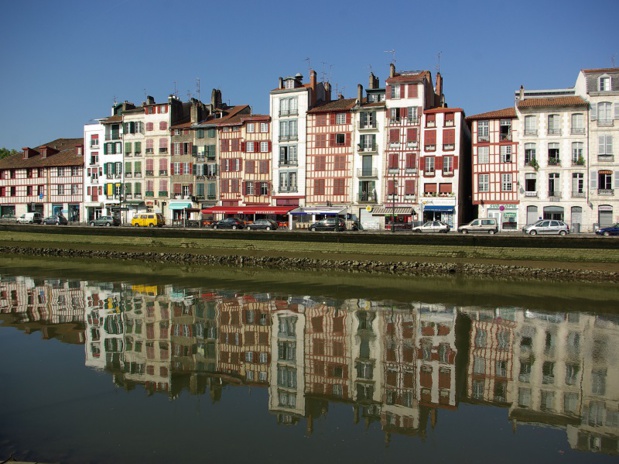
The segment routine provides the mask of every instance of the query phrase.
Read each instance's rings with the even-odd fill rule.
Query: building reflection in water
[[[454,409],[462,402],[506,408],[514,429],[528,424],[565,429],[571,448],[610,454],[619,452],[619,317],[573,312],[542,312],[521,308],[461,307],[413,302],[408,304],[356,299],[337,300],[252,293],[243,294],[205,289],[9,277],[3,277],[0,286],[0,310],[5,325],[11,325],[28,332],[41,331],[44,337],[85,345],[86,366],[110,372],[115,384],[129,390],[140,386],[151,394],[164,394],[173,399],[184,390],[197,395],[209,394],[213,401],[220,400],[224,386],[245,385],[268,388],[269,410],[281,425],[304,424],[310,435],[316,419],[326,414],[331,403],[351,404],[355,422],[379,423],[388,442],[392,434],[423,435],[437,422],[441,409]]]

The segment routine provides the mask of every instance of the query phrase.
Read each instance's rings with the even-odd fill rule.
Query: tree
[[[6,158],[6,157],[14,155],[19,153],[19,151],[12,149],[10,150],[6,148],[0,148],[0,159]]]

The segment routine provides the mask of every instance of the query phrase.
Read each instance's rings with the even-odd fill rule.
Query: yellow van
[[[162,214],[158,213],[140,213],[132,218],[131,225],[135,227],[161,227],[165,225],[165,220]]]

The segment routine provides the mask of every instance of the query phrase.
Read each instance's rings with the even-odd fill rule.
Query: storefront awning
[[[192,203],[187,201],[179,202],[170,201],[169,205],[169,209],[174,210],[178,210],[192,208]]]
[[[299,207],[289,212],[290,215],[336,215],[345,214],[347,209],[343,207],[339,206],[317,206],[315,207]]]
[[[411,207],[397,207],[393,208],[393,207],[384,206],[382,207],[374,207],[371,212],[372,215],[387,215],[392,216],[395,212],[395,215],[408,216],[412,215],[414,211]]]
[[[453,213],[454,211],[454,206],[448,205],[425,205],[423,209],[424,211],[437,212],[444,212]]]
[[[223,214],[260,214],[283,215],[287,214],[293,208],[289,206],[215,206],[213,207],[205,208],[200,211],[204,214],[214,214],[218,213]]]

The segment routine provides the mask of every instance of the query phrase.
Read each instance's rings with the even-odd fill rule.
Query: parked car
[[[68,221],[67,218],[61,215],[55,215],[44,218],[42,221],[42,224],[47,225],[68,225]]]
[[[423,224],[412,228],[412,232],[422,233],[420,232],[431,233],[446,233],[450,231],[450,226],[442,221],[428,221]]]
[[[478,218],[465,225],[458,227],[458,232],[465,234],[470,233],[483,233],[494,234],[498,232],[497,220],[493,218]]]
[[[619,235],[619,223],[617,223],[611,226],[601,228],[595,231],[596,234],[604,236]]]
[[[135,227],[161,227],[165,225],[165,219],[161,213],[139,213],[134,216],[131,221],[131,225]]]
[[[342,231],[346,230],[346,225],[345,221],[341,218],[326,218],[313,223],[312,223],[309,228],[310,231]]]
[[[30,212],[22,214],[20,217],[17,218],[17,223],[20,224],[35,224],[33,223],[41,224],[42,220],[42,217],[41,213],[35,212]]]
[[[89,226],[93,227],[96,226],[108,226],[106,227],[115,226],[119,226],[120,224],[120,218],[116,216],[100,216],[99,218],[89,221]]]
[[[278,223],[271,219],[256,219],[252,224],[248,224],[247,227],[248,230],[274,230],[278,229]]]
[[[558,234],[563,236],[569,234],[569,226],[565,222],[558,220],[550,220],[546,219],[544,220],[540,220],[533,224],[528,225],[523,227],[522,231],[526,234],[532,235],[543,234]]]
[[[212,226],[213,229],[245,229],[245,222],[237,218],[231,217],[230,218],[226,218],[216,222]]]

